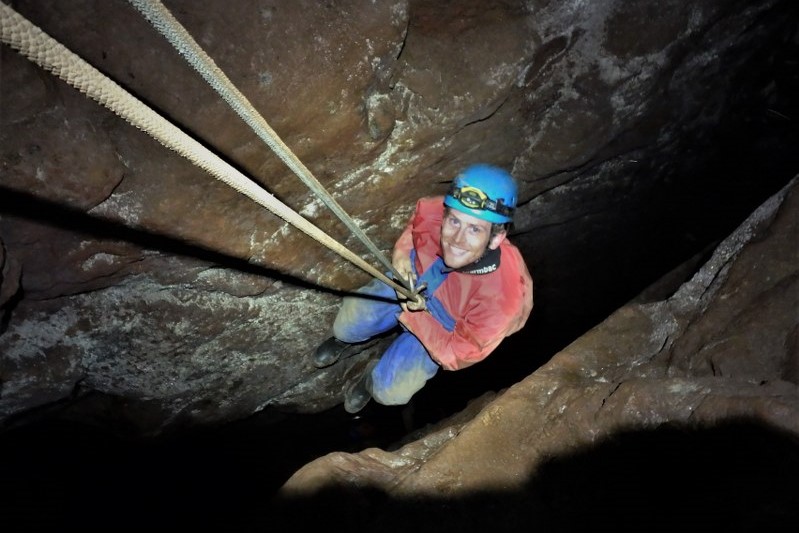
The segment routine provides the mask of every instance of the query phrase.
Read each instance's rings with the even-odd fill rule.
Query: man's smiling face
[[[505,236],[505,231],[493,236],[491,234],[492,223],[454,209],[445,208],[440,237],[443,260],[447,267],[457,269],[468,265],[480,259],[488,248],[493,249],[499,246]]]

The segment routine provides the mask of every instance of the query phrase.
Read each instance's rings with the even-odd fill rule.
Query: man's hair
[[[491,230],[491,236],[492,238],[497,235],[504,232],[508,232],[511,225],[510,221],[505,223],[492,223]]]

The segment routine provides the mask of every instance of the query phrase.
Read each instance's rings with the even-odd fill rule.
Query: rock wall
[[[790,56],[797,49],[795,7],[790,1],[712,2],[385,1],[205,2],[171,0],[164,3],[381,249],[390,250],[418,196],[442,193],[459,168],[478,160],[506,166],[520,181],[522,203],[512,237],[522,249],[536,280],[536,307],[530,324],[507,349],[534,343],[539,349],[525,358],[493,357],[481,367],[479,390],[509,385],[545,362],[551,354],[665,272],[719,238],[794,174],[784,170],[795,164],[795,121]],[[305,357],[327,335],[341,295],[367,281],[368,276],[5,46],[0,49],[0,245],[0,418],[6,426],[49,414],[79,418],[143,435],[241,418],[266,409],[317,412],[340,403],[342,385],[357,360],[320,372]],[[16,10],[337,239],[363,254],[361,247],[144,19],[125,1],[76,0],[69,2],[16,1]]]

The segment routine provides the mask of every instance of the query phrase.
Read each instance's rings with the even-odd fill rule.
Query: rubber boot
[[[372,381],[371,374],[378,361],[374,360],[368,363],[362,374],[348,385],[345,391],[344,409],[350,414],[354,414],[362,410],[368,403],[372,397],[370,392]]]
[[[314,366],[318,368],[323,368],[331,365],[337,362],[341,357],[350,348],[353,353],[347,355],[354,355],[354,349],[355,345],[343,342],[331,336],[320,345],[316,350],[313,359]]]
[[[358,354],[377,343],[380,340],[376,338],[357,343],[347,343],[339,340],[334,337],[330,337],[323,342],[316,350],[313,357],[313,363],[316,368],[324,368],[333,364],[342,359],[348,358]]]

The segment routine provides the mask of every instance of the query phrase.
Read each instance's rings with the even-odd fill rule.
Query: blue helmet
[[[507,223],[512,221],[513,212],[517,203],[517,186],[512,176],[503,169],[485,164],[474,164],[467,168],[455,178],[444,200],[444,204],[449,207],[492,223]]]

